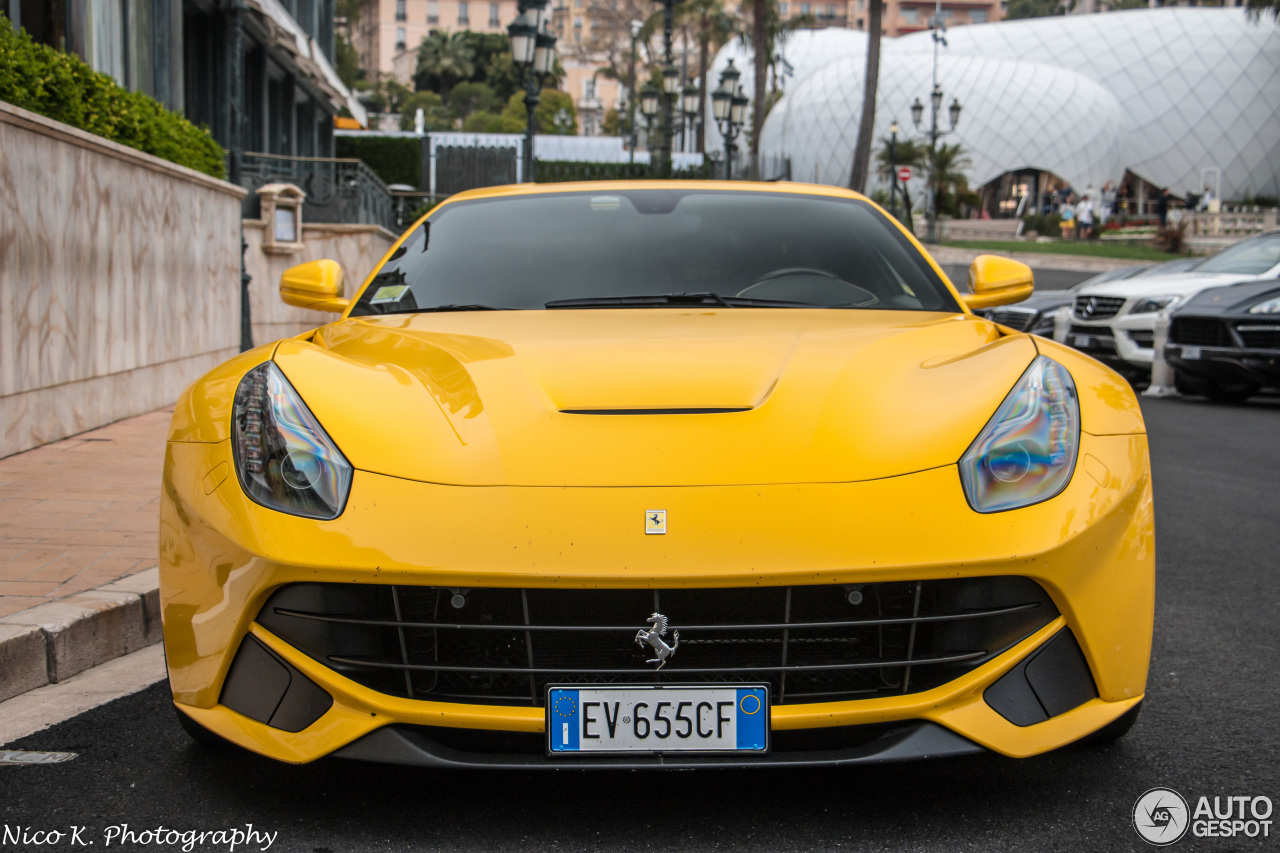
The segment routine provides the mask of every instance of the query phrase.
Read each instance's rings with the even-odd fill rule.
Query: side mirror
[[[285,303],[293,306],[322,311],[340,313],[348,307],[350,301],[344,298],[344,277],[342,268],[336,261],[324,259],[301,264],[288,269],[282,274],[280,284],[280,296]]]
[[[963,295],[963,299],[972,311],[1021,301],[1030,296],[1034,288],[1033,273],[1027,265],[1002,256],[980,255],[973,260],[969,269],[969,285],[971,293]]]

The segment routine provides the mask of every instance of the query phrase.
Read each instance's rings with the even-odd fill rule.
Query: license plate
[[[1086,335],[1075,335],[1072,340],[1072,346],[1079,348],[1087,348],[1090,344],[1090,337]]]
[[[1197,346],[1184,346],[1181,350],[1181,357],[1185,360],[1199,360],[1201,357],[1201,348]]]
[[[551,754],[612,753],[638,754],[666,752],[735,752],[758,753],[768,752],[769,716],[769,689],[764,685],[737,687],[716,687],[692,685],[656,685],[648,686],[591,687],[549,686],[547,698],[548,749]]]

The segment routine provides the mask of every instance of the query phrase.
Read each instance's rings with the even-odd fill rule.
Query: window
[[[971,10],[969,14],[970,21],[975,24],[988,22],[988,14],[987,10]]]
[[[489,26],[495,28],[500,26],[500,17],[499,13],[500,7],[498,3],[489,3]]]
[[[574,39],[576,42],[580,42],[582,37],[582,31],[583,23],[581,18],[574,18]]]
[[[905,7],[901,9],[901,16],[904,23],[911,24],[915,24],[919,21],[918,14],[918,10],[913,7]]]
[[[800,6],[800,15],[809,15],[811,12],[811,7],[809,3],[801,3]]]
[[[397,51],[401,51],[405,50],[407,42],[406,30],[402,27],[396,27],[396,44],[395,48]]]
[[[458,5],[458,15],[457,20],[458,24],[465,25],[469,24],[469,13],[467,0],[461,0]]]
[[[865,27],[864,19],[858,18],[855,25],[857,30],[863,30]]]
[[[960,311],[953,297],[923,256],[888,219],[866,202],[773,192],[627,189],[623,190],[534,194],[462,201],[439,207],[430,217],[430,240],[420,225],[377,273],[350,314],[354,316],[407,313],[447,304],[480,304],[512,309],[541,309],[552,300],[704,292],[806,303],[831,310]],[[373,302],[383,283],[407,284],[410,290],[394,302]],[[492,240],[494,234],[519,235],[519,239]]]
[[[789,4],[786,2],[781,2],[780,5],[780,13],[783,18],[787,17],[789,13]]]
[[[396,0],[396,21],[407,21],[406,0]]]
[[[836,7],[833,5],[827,5],[826,8],[825,13],[828,18],[834,18],[836,14]]]
[[[439,24],[439,4],[438,0],[429,0],[428,5],[427,24]]]
[[[857,0],[857,6],[856,4],[857,11],[865,11],[865,0]]]
[[[948,8],[943,8],[940,13],[940,17],[944,20],[950,20],[953,16],[953,10]]]
[[[596,82],[594,78],[583,80],[583,98],[586,100],[594,100],[596,97]]]

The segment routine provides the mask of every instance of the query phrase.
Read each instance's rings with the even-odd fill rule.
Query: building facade
[[[411,85],[416,63],[416,51],[423,39],[433,31],[455,32],[464,31],[505,34],[507,26],[518,16],[517,0],[363,0],[357,20],[351,23],[353,45],[358,53],[360,66],[369,80],[388,74],[407,86]]]
[[[883,0],[882,32],[885,37],[894,37],[927,29],[931,18],[937,13],[948,27],[999,21],[1003,18],[1007,9],[1007,0],[945,0],[939,5],[933,0]],[[779,4],[782,17],[790,19],[806,15],[811,16],[819,27],[840,27],[865,31],[868,25],[868,8],[870,0],[819,0],[815,2],[797,2],[793,0],[784,0]]]

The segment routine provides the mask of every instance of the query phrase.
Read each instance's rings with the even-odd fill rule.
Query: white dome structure
[[[983,185],[1015,167],[1049,171],[1081,188],[1124,172],[1119,141],[1124,120],[1119,102],[1101,86],[1073,72],[1041,64],[965,56],[941,56],[938,75],[947,81],[947,97],[957,97],[964,108],[960,124],[942,141],[961,144],[972,165],[966,170],[972,186]],[[771,111],[762,133],[761,152],[790,152],[793,179],[840,185],[848,183],[861,113],[865,61],[860,57],[826,64],[796,85]],[[917,54],[884,53],[882,57],[874,134],[876,149],[896,118],[904,132],[911,127],[908,105],[932,88],[932,61],[922,62]],[[923,174],[913,181],[912,196],[918,199],[925,183]],[[938,120],[944,129],[948,122],[945,103]]]
[[[1280,194],[1280,28],[1267,19],[1250,23],[1241,8],[1162,8],[972,25],[950,30],[939,60],[939,80],[948,101],[957,96],[964,108],[957,132],[946,141],[960,141],[973,163],[969,181],[975,188],[1007,172],[1032,169],[1050,172],[1078,188],[1121,180],[1126,170],[1178,194],[1199,189],[1211,169],[1219,170],[1223,198]],[[795,71],[766,121],[761,138],[761,155],[790,157],[794,179],[847,184],[860,116],[867,38],[859,31],[829,29],[793,35],[781,51]],[[917,97],[926,103],[931,85],[933,42],[928,31],[882,42],[875,134],[877,149],[894,117],[906,133],[910,130],[909,106]],[[751,52],[734,43],[719,52],[708,80],[713,84],[730,57],[741,70],[744,92],[751,92]],[[709,150],[723,145],[712,123],[707,136]]]
[[[1156,186],[1172,188],[1177,193],[1201,188],[1205,169],[1220,168],[1223,198],[1280,194],[1280,27],[1265,17],[1256,22],[1247,21],[1243,8],[1167,8],[1001,22],[997,24],[959,27],[947,32],[947,55],[997,56],[1057,65],[1097,81],[1117,98],[1126,116],[1123,139],[1125,167]],[[932,54],[933,44],[927,32],[897,39],[894,51]]]

